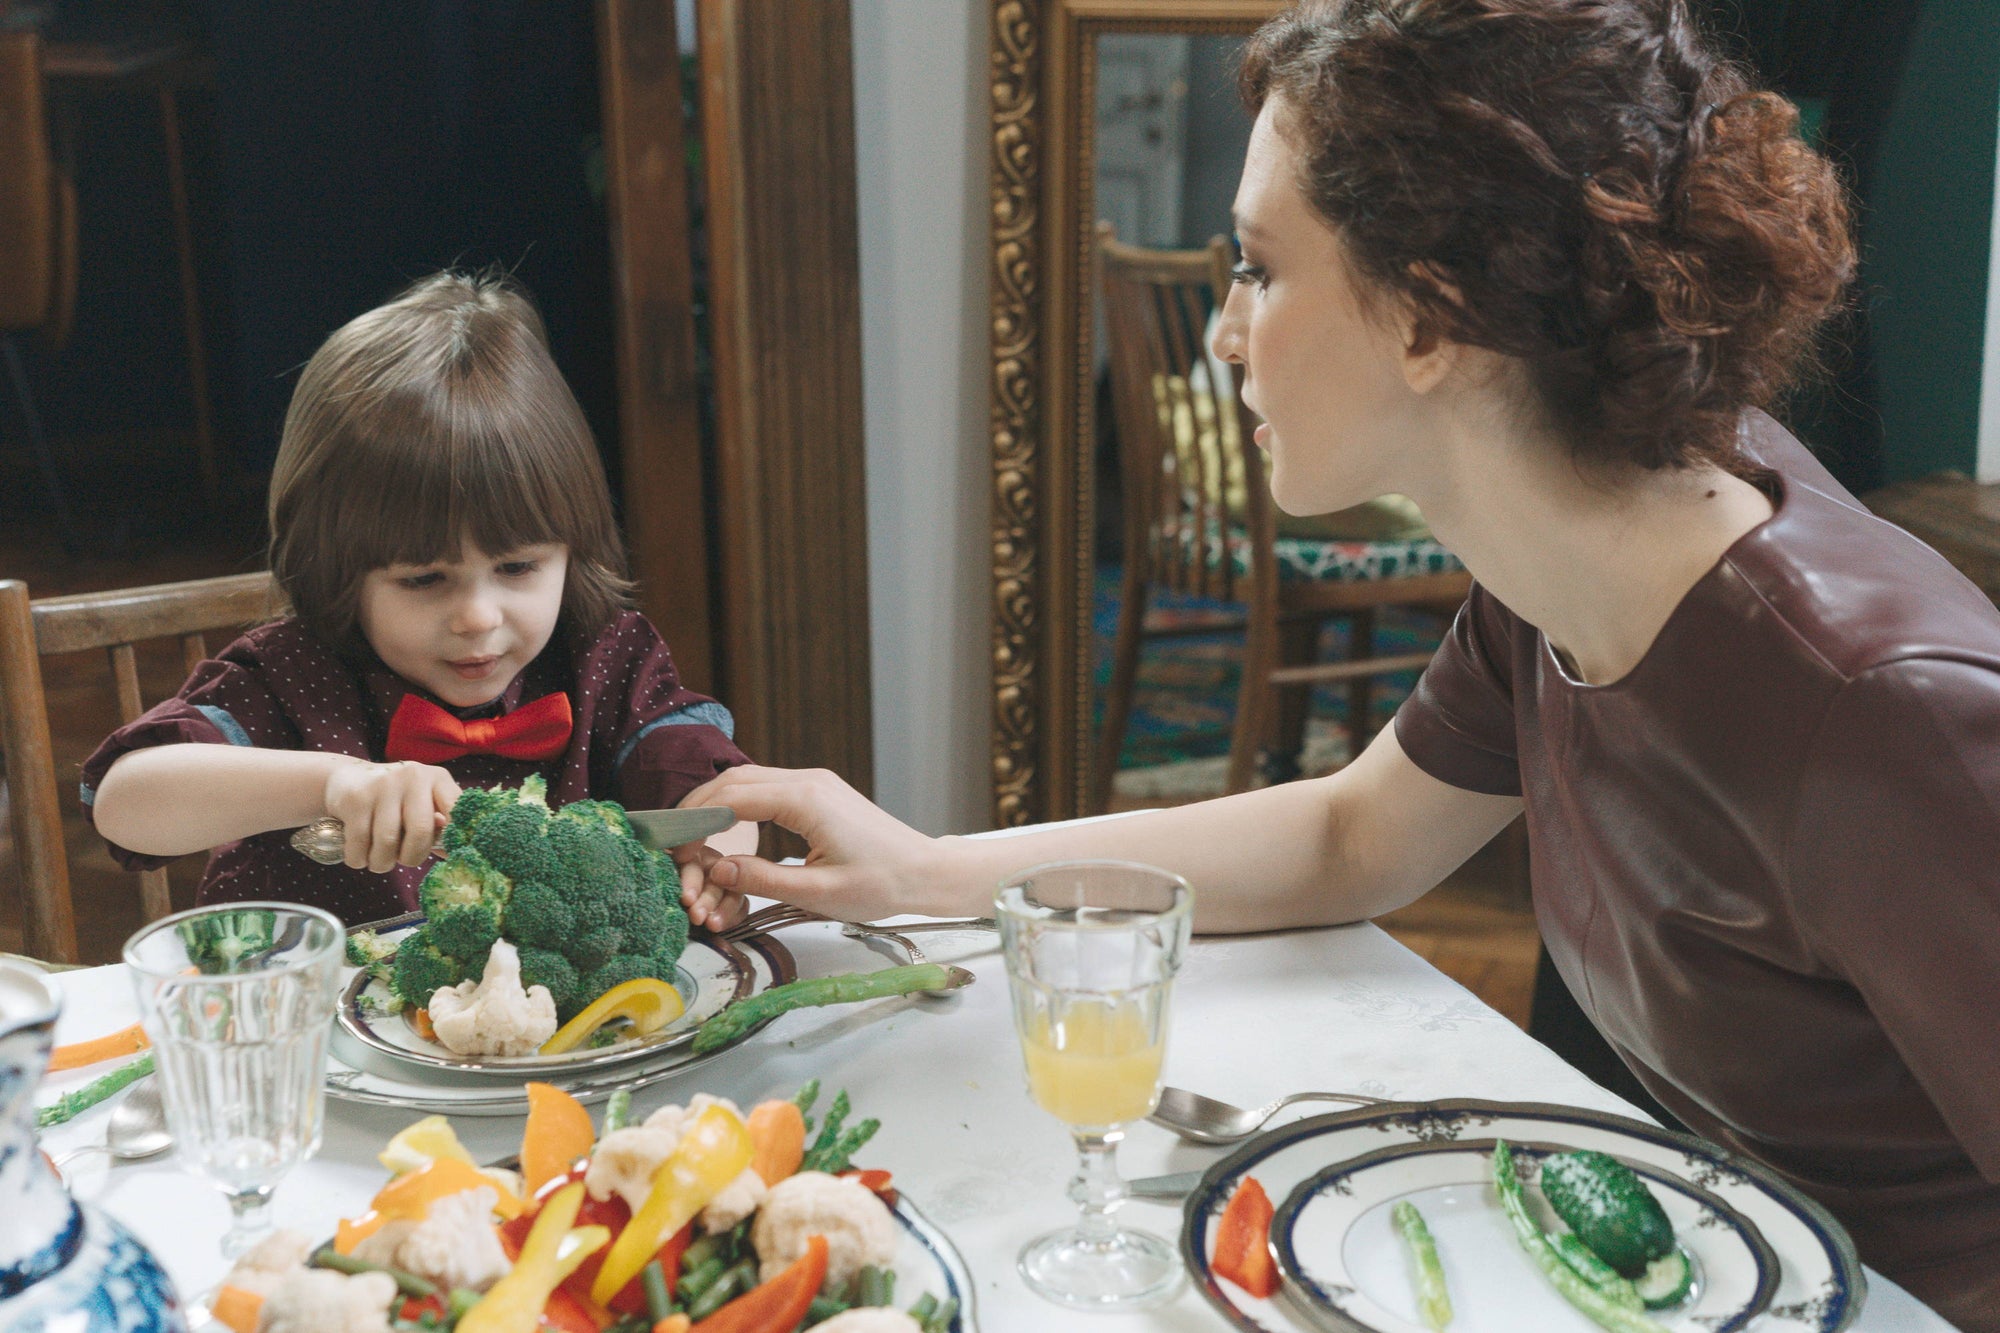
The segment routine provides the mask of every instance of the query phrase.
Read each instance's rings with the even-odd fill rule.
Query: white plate
[[[1417,1207],[1434,1239],[1454,1308],[1453,1333],[1502,1333],[1522,1329],[1592,1333],[1596,1326],[1562,1299],[1513,1236],[1491,1183],[1493,1139],[1404,1144],[1371,1152],[1308,1176],[1279,1207],[1271,1228],[1272,1245],[1309,1322],[1346,1333],[1428,1333],[1416,1306],[1410,1258],[1390,1212],[1405,1199]],[[1753,1224],[1712,1194],[1645,1162],[1631,1162],[1666,1212],[1679,1242],[1694,1260],[1695,1286],[1688,1299],[1672,1310],[1651,1312],[1656,1322],[1676,1321],[1714,1333],[1737,1333],[1770,1304],[1780,1278],[1776,1257]],[[1561,1147],[1510,1142],[1526,1198],[1545,1230],[1563,1229],[1533,1186],[1544,1158]]]
[[[773,983],[759,974],[738,946],[700,930],[692,934],[671,981],[687,1008],[678,1019],[644,1038],[629,1038],[603,1048],[586,1048],[556,1056],[464,1056],[417,1032],[407,1011],[390,1013],[396,999],[389,984],[356,969],[345,986],[336,1015],[334,1046],[348,1065],[396,1077],[421,1077],[433,1082],[504,1079],[516,1082],[529,1078],[548,1080],[683,1051],[690,1046],[700,1025],[729,1004]],[[371,931],[387,942],[400,942],[423,924],[423,915],[414,913],[357,929]]]
[[[1310,1118],[1255,1137],[1210,1168],[1184,1206],[1181,1248],[1192,1282],[1235,1328],[1275,1333],[1314,1329],[1292,1298],[1261,1302],[1212,1272],[1209,1261],[1216,1223],[1241,1177],[1254,1174],[1272,1199],[1286,1200],[1301,1184],[1326,1169],[1386,1148],[1479,1140],[1599,1150],[1682,1181],[1712,1197],[1756,1228],[1778,1260],[1779,1286],[1755,1326],[1756,1333],[1836,1333],[1857,1318],[1866,1297],[1865,1278],[1850,1239],[1826,1211],[1765,1168],[1707,1142],[1624,1117],[1554,1105],[1454,1100],[1422,1104],[1392,1103]],[[1710,1333],[1686,1310],[1658,1312],[1656,1320],[1675,1333]],[[1511,1229],[1487,1195],[1481,1205],[1493,1207],[1493,1245],[1496,1250],[1520,1249]],[[1503,1327],[1547,1333],[1569,1326],[1540,1316]],[[1408,1284],[1407,1270],[1389,1276]]]
[[[505,1083],[491,1076],[391,1059],[360,1044],[338,1024],[328,1057],[326,1096],[336,1100],[473,1117],[518,1115],[526,1111],[525,1074],[511,1071]],[[638,1058],[546,1076],[538,1081],[550,1082],[586,1103],[601,1101],[620,1088],[636,1090],[689,1071],[728,1052],[737,1042],[698,1056],[681,1042],[664,1048],[649,1048]],[[789,951],[770,935],[754,935],[735,942],[752,975],[750,994],[796,978],[796,965]]]

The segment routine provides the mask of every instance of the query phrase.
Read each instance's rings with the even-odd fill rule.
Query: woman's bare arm
[[[729,804],[747,819],[774,820],[804,836],[812,850],[803,867],[781,867],[747,857],[718,861],[707,871],[711,882],[727,890],[786,899],[832,915],[864,920],[910,911],[935,915],[984,915],[1000,880],[1041,861],[1080,857],[1133,858],[1186,876],[1197,892],[1197,928],[1206,932],[1246,931],[1367,919],[1405,904],[1432,887],[1520,812],[1520,800],[1463,791],[1431,778],[1406,757],[1389,729],[1356,762],[1329,776],[1162,811],[1002,839],[926,838],[885,814],[829,773],[736,768],[690,796],[687,802]]]

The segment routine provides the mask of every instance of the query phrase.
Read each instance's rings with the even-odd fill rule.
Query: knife
[[[626,811],[639,842],[650,849],[661,852],[723,831],[738,823],[734,810],[720,805],[666,810]],[[333,816],[325,816],[293,832],[289,844],[297,851],[320,864],[335,865],[342,863],[344,853],[343,823]]]
[[[1197,1187],[1205,1174],[1201,1169],[1179,1173],[1127,1180],[1124,1185],[1128,1193],[1135,1197],[1171,1200],[1183,1198]]]
[[[738,822],[737,814],[727,806],[705,806],[665,810],[628,810],[626,814],[639,841],[648,848],[662,852],[727,830]]]

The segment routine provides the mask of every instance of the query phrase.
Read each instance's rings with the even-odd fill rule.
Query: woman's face
[[[1409,487],[1399,478],[1404,442],[1412,438],[1416,396],[1404,374],[1406,334],[1389,319],[1365,312],[1338,236],[1309,206],[1298,185],[1298,157],[1275,123],[1278,101],[1268,99],[1254,125],[1234,209],[1242,259],[1212,343],[1217,356],[1245,365],[1244,402],[1263,420],[1254,437],[1270,456],[1270,486],[1278,507],[1296,515],[1328,512]]]

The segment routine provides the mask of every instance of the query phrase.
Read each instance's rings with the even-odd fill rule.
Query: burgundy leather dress
[[[1541,633],[1477,588],[1395,724],[1400,745],[1425,772],[1460,788],[1525,798],[1537,919],[1556,967],[1600,1030],[1658,1100],[1695,1130],[1772,1166],[1828,1207],[1851,1230],[1863,1258],[1968,1330],[2000,1330],[2000,612],[1937,554],[1863,508],[1776,422],[1758,412],[1745,418],[1744,451],[1774,472],[1774,517],[1736,542],[1683,598],[1638,666],[1616,683],[1588,687],[1569,675]]]

